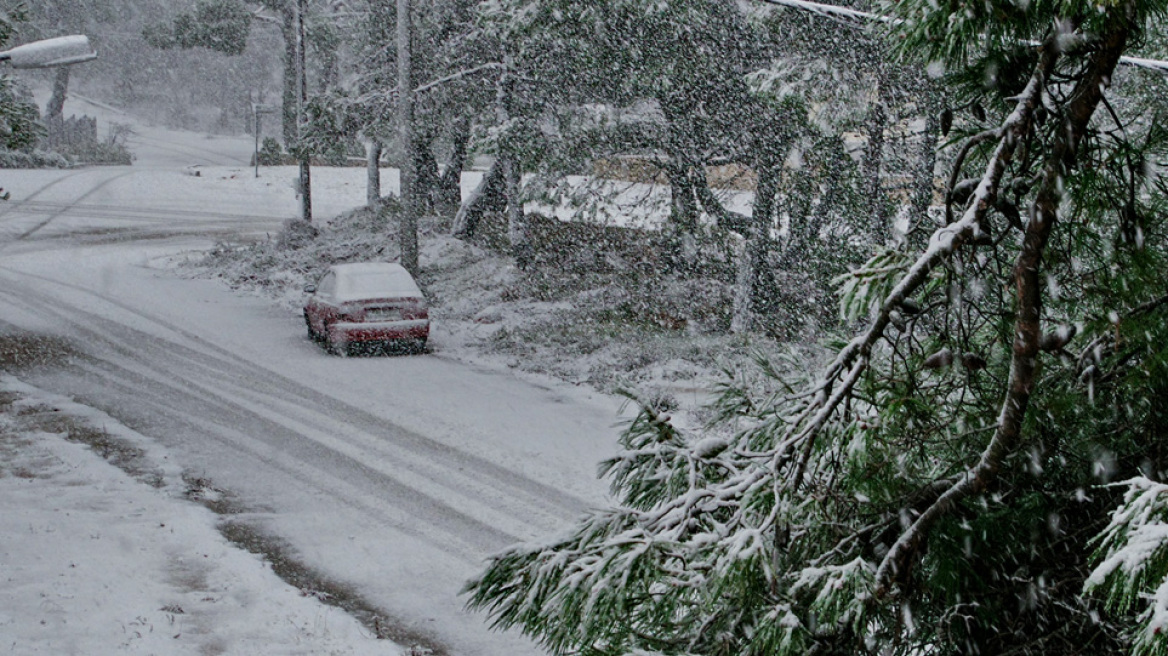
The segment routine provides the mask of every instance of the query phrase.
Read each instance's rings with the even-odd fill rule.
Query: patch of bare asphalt
[[[435,656],[449,656],[448,648],[430,634],[414,629],[399,621],[388,617],[379,609],[365,599],[349,585],[330,579],[296,559],[290,546],[285,541],[264,533],[256,527],[242,521],[226,520],[220,523],[220,531],[232,543],[262,557],[269,562],[274,572],[287,582],[300,590],[302,595],[311,596],[326,604],[338,607],[357,619],[379,639],[389,639],[398,644],[408,646],[410,654],[427,654]]]
[[[60,365],[66,364],[81,353],[73,346],[70,341],[64,338],[46,334],[26,332],[0,332],[0,369],[12,373],[37,366]]]

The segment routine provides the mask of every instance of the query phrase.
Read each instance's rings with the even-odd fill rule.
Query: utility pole
[[[301,220],[312,223],[310,155],[304,143],[305,131],[305,107],[307,100],[305,15],[307,11],[307,0],[298,0],[296,40],[297,80],[297,146],[299,153],[299,190],[301,201]]]
[[[398,114],[402,152],[404,160],[400,168],[400,194],[402,210],[399,226],[400,252],[400,264],[413,275],[417,276],[419,272],[418,253],[415,148],[414,144],[412,66],[411,57],[411,19],[410,0],[397,0],[397,16]]]

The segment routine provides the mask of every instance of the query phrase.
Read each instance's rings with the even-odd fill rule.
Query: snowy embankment
[[[232,545],[217,531],[215,514],[185,498],[191,489],[160,447],[101,413],[20,383],[10,376],[0,376],[0,535],[0,563],[4,563],[0,594],[0,632],[5,653],[30,654],[136,653],[145,654],[395,654],[400,648],[375,636],[350,615],[284,583],[263,559]]]

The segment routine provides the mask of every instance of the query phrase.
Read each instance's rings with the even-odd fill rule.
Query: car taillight
[[[407,308],[402,311],[403,318],[416,320],[421,319],[428,319],[428,309],[423,307],[424,308]]]

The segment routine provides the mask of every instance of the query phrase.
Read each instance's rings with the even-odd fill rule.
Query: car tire
[[[327,322],[323,324],[324,331],[320,338],[328,354],[339,355],[341,350],[338,343],[333,340],[330,326]]]
[[[412,351],[417,354],[424,354],[426,351],[427,341],[427,337],[415,339],[412,345]]]
[[[319,343],[321,340],[321,336],[314,330],[310,320],[307,314],[305,314],[304,317],[307,328],[307,333],[310,340],[315,343]]]

